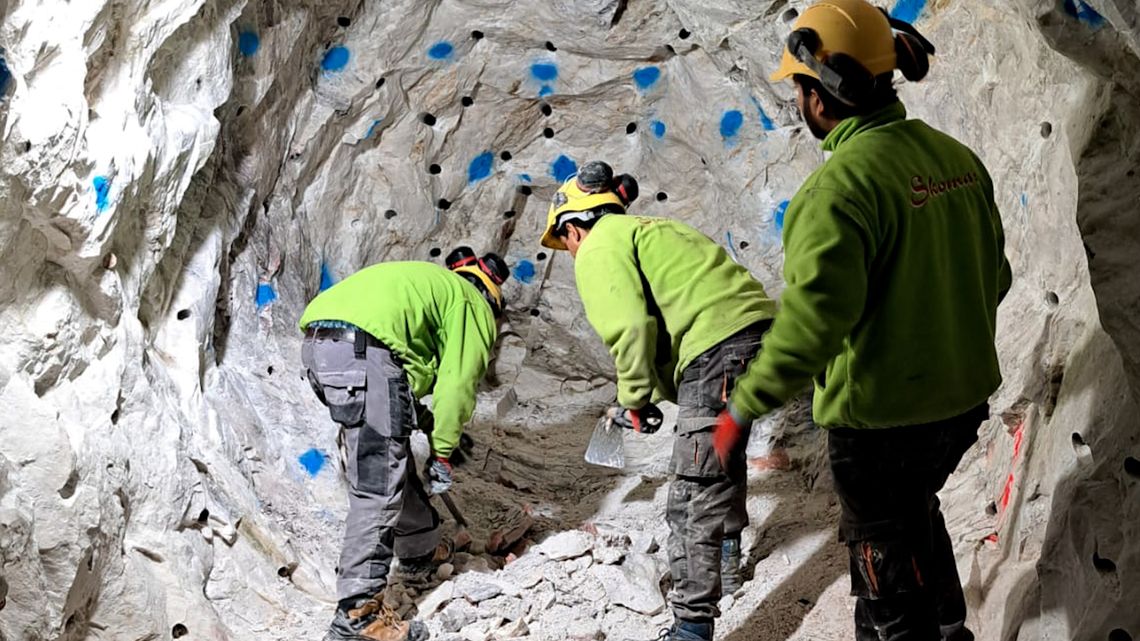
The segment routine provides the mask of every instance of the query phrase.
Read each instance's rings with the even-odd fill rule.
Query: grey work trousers
[[[724,409],[736,379],[742,375],[759,350],[762,336],[771,323],[764,321],[746,328],[698,356],[684,371],[678,389],[679,413],[675,432],[671,466],[672,477],[665,516],[671,531],[667,547],[673,583],[669,596],[670,606],[676,618],[692,621],[709,621],[721,615],[717,604],[721,596],[721,545],[726,536],[737,537],[748,523],[746,507],[747,477],[743,447],[723,468],[712,446],[712,429],[719,413]]]
[[[356,344],[343,332],[314,330],[303,340],[302,359],[309,381],[320,400],[329,408],[331,418],[342,426],[341,434],[347,454],[346,467],[349,486],[349,507],[337,575],[338,600],[374,595],[386,588],[392,557],[409,558],[430,554],[441,540],[440,520],[417,474],[409,440],[416,423],[414,401],[406,375],[394,355],[372,336]]]

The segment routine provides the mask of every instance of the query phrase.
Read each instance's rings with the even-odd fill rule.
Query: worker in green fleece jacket
[[[306,308],[298,325],[305,334],[301,358],[313,389],[342,429],[350,490],[346,529],[337,575],[338,606],[326,640],[413,641],[428,636],[421,621],[402,621],[383,605],[382,597],[393,556],[399,557],[401,570],[415,575],[428,572],[452,556],[452,543],[441,540],[440,519],[417,476],[408,439],[418,423],[432,416],[416,400],[431,393],[434,418],[430,434],[433,458],[428,473],[433,493],[446,491],[453,481],[449,457],[474,409],[477,386],[484,373],[498,332],[496,319],[502,308],[501,284],[510,276],[505,263],[493,253],[479,258],[468,247],[459,247],[446,258],[448,269],[427,262],[394,262],[378,264],[362,269],[318,295]]]
[[[892,19],[863,0],[825,0],[807,8],[794,25],[776,80],[794,78],[802,119],[833,155],[806,180],[785,211],[785,287],[777,316],[760,353],[733,390],[730,405],[716,426],[717,452],[726,457],[743,446],[744,426],[773,410],[814,380],[814,420],[828,430],[830,462],[842,508],[840,534],[849,546],[857,641],[960,641],[974,639],[965,625],[966,608],[951,545],[936,494],[977,437],[978,426],[989,417],[987,400],[1001,382],[994,341],[996,310],[1011,283],[1000,216],[994,201],[992,181],[978,157],[961,143],[918,120],[908,120],[892,86],[893,69],[899,68],[910,81],[924,77],[933,48],[910,24]]]
[[[662,638],[674,641],[710,641],[722,591],[735,592],[740,586],[740,534],[746,523],[746,472],[743,451],[722,465],[712,448],[712,428],[733,384],[759,349],[761,338],[775,312],[775,304],[746,269],[734,262],[723,248],[693,228],[674,220],[622,215],[637,194],[636,180],[627,175],[615,177],[609,165],[595,160],[565,182],[555,195],[541,243],[548,248],[568,250],[574,259],[576,283],[589,322],[612,352],[618,376],[618,404],[607,413],[620,426],[648,433],[660,426],[661,413],[654,399],[676,401],[680,408],[674,439],[667,517],[671,532],[668,545],[673,584],[669,599],[676,621]]]

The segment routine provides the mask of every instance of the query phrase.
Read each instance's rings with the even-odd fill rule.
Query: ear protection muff
[[[808,28],[795,29],[789,36],[787,44],[788,50],[798,60],[818,75],[823,88],[833,96],[848,106],[856,107],[867,100],[875,85],[875,78],[865,67],[852,57],[841,53],[832,53],[822,62],[816,57],[821,45],[820,38],[815,30]]]
[[[450,270],[455,270],[456,268],[471,264],[477,261],[475,252],[468,246],[459,246],[451,251],[445,260],[445,266]]]
[[[633,177],[628,174],[622,174],[613,178],[612,183],[612,191],[617,194],[624,205],[628,207],[632,202],[636,200],[639,194],[639,187],[637,181]]]

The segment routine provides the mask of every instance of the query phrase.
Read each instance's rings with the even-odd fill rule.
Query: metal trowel
[[[598,421],[591,437],[584,456],[586,462],[597,465],[619,469],[624,469],[625,463],[623,433],[624,429],[607,416],[601,416]]]

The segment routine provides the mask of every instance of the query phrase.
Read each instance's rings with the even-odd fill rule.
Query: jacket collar
[[[906,118],[906,109],[901,101],[897,101],[869,114],[848,118],[842,121],[827,135],[822,144],[823,150],[833,152],[846,142],[862,133]]]

